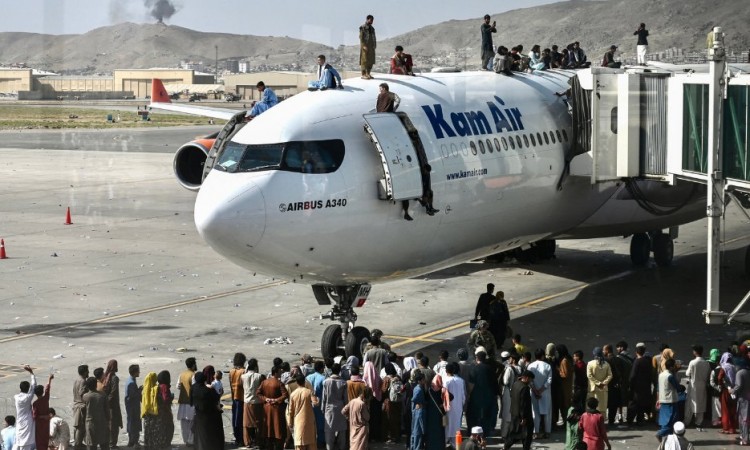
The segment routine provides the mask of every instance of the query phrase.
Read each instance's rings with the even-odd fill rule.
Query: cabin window
[[[511,149],[515,150],[515,142],[513,138],[514,137],[509,137],[508,140]],[[505,138],[502,139],[505,140]]]
[[[521,138],[520,136],[516,136],[516,140],[518,148],[521,149],[523,148],[523,144],[522,143]]]
[[[565,129],[563,129],[562,132],[563,137],[564,141],[568,142],[568,138],[567,133]]]
[[[556,133],[558,142],[562,143],[563,140],[561,134],[559,130],[556,130]]]
[[[550,142],[548,136],[547,132],[546,131],[542,133],[544,134],[543,135],[544,139],[546,145],[549,145]]]
[[[537,140],[540,146],[544,144],[541,143],[543,142],[541,133],[537,132],[536,137],[537,135]]]
[[[324,141],[301,141],[275,144],[247,145],[234,142],[229,142],[217,157],[216,168],[230,173],[269,170],[280,170],[307,173],[328,173],[333,172],[339,168],[344,158],[344,144],[342,140],[328,140]]]
[[[530,148],[528,136],[524,134],[523,137],[524,143],[526,148]]]
[[[508,143],[505,137],[502,137],[501,139],[504,150],[507,151],[508,149]]]
[[[530,137],[531,142],[534,147],[536,146],[536,140],[534,134],[531,134]],[[541,142],[540,140],[540,144],[541,146]]]
[[[471,151],[473,155],[477,155],[477,150],[476,145],[474,141],[471,141],[470,144]]]
[[[494,142],[495,148],[498,153],[502,152],[501,151],[500,141],[496,138],[494,138]]]
[[[493,153],[493,148],[492,141],[489,140],[491,139],[487,139],[486,142],[487,151],[490,153]],[[497,141],[497,139],[494,140]]]

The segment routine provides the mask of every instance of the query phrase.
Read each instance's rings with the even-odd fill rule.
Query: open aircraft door
[[[364,115],[365,129],[380,155],[385,177],[380,182],[379,194],[381,199],[395,201],[422,198],[423,192],[423,186],[419,159],[411,138],[398,115],[394,113],[373,113]]]

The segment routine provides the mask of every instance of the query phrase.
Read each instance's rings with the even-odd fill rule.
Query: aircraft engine
[[[189,190],[197,192],[199,190],[202,183],[204,166],[210,150],[214,142],[213,138],[209,139],[198,139],[187,143],[181,146],[175,154],[173,162],[173,167],[175,175],[180,185]]]

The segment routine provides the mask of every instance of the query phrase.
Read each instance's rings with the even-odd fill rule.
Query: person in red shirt
[[[587,406],[586,410],[581,416],[579,423],[579,427],[583,432],[583,441],[586,443],[589,450],[604,450],[606,444],[606,449],[611,450],[611,445],[608,439],[603,415],[597,409],[599,402],[596,398],[592,397],[586,401]]]
[[[47,449],[49,445],[50,413],[49,399],[50,397],[51,382],[55,375],[50,374],[46,386],[36,385],[33,393],[38,397],[32,404],[32,414],[35,424],[35,441],[37,449]]]

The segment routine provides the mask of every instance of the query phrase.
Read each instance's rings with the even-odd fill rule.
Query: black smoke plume
[[[170,0],[144,0],[145,6],[150,9],[151,16],[155,18],[159,23],[163,23],[165,19],[169,19],[176,11],[176,8]]]

